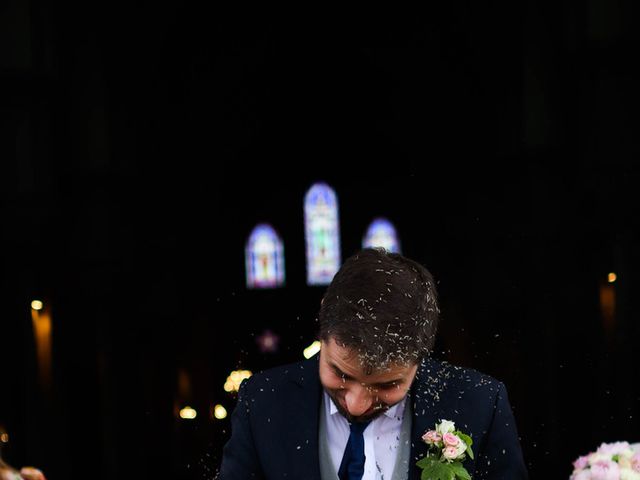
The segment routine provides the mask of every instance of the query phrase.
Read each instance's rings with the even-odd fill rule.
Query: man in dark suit
[[[491,377],[430,358],[438,322],[439,311],[433,277],[423,266],[402,256],[375,249],[365,249],[347,260],[334,278],[323,298],[319,316],[321,352],[308,360],[265,371],[255,375],[241,385],[237,405],[232,416],[232,434],[223,451],[220,480],[260,478],[266,479],[371,480],[417,480],[422,472],[415,463],[427,454],[428,447],[422,438],[426,431],[433,430],[437,422],[448,420],[473,439],[474,459],[466,458],[463,464],[473,479],[516,480],[527,478],[514,419],[504,385]]]

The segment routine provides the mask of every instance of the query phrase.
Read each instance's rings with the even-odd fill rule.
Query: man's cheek
[[[340,404],[344,406],[345,402],[345,394],[344,390],[337,389],[333,389],[335,390],[332,390],[332,395],[334,399],[334,400],[339,401]]]

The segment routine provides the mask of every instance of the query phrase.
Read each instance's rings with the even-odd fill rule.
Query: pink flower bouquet
[[[640,480],[640,451],[635,451],[628,442],[617,442],[613,443],[602,443],[596,451],[580,457],[573,462],[574,470],[569,480]]]
[[[472,480],[462,463],[467,456],[473,459],[473,453],[471,448],[472,442],[471,437],[456,429],[454,422],[447,420],[441,420],[441,422],[435,425],[435,429],[427,431],[421,438],[429,447],[429,453],[415,464],[422,469],[421,479],[430,480]]]

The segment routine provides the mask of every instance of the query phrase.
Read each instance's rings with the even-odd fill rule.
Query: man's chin
[[[386,408],[376,410],[369,414],[364,414],[360,416],[356,417],[350,416],[351,417],[346,419],[351,423],[367,423],[377,418],[383,414],[387,409]]]
[[[350,423],[366,423],[371,421],[378,417],[388,410],[390,407],[386,405],[381,405],[376,408],[372,409],[364,414],[358,416],[354,416],[349,413],[341,404],[335,397],[333,394],[329,393],[329,395],[336,407],[339,413]]]

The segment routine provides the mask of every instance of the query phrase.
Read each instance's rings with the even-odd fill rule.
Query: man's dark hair
[[[424,266],[399,254],[388,252],[380,248],[362,250],[346,260],[326,290],[319,313],[319,338],[327,342],[331,336],[341,345],[357,352],[364,365],[371,369],[379,369],[394,363],[407,364],[419,362],[432,351],[439,318],[439,307],[433,277]]]

